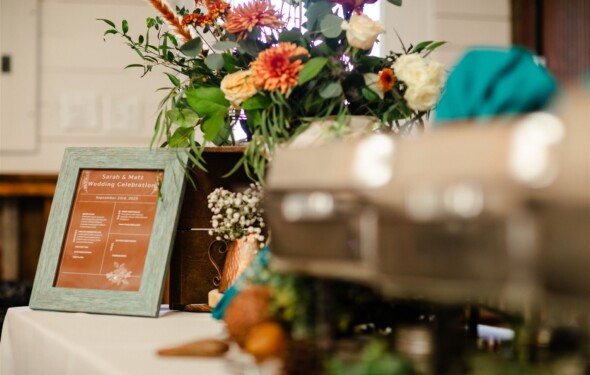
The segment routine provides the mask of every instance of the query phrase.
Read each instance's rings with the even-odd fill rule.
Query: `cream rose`
[[[240,106],[242,102],[253,96],[258,92],[254,85],[253,79],[251,78],[252,72],[248,70],[246,71],[241,71],[227,75],[221,80],[220,88],[224,94],[226,99],[233,105],[236,107]]]
[[[398,58],[393,65],[394,71],[397,78],[405,83],[409,86],[426,84],[428,77],[428,68],[424,59],[419,54],[410,54],[408,55],[403,55]]]
[[[433,84],[424,84],[426,85],[414,86],[409,86],[404,95],[405,100],[410,108],[417,111],[426,111],[431,109],[438,101],[440,94],[440,86]]]
[[[404,82],[407,87],[404,97],[409,107],[414,110],[421,111],[426,111],[432,108],[438,102],[445,77],[445,71],[443,65],[434,61],[427,61],[418,54],[401,55],[393,65],[396,77],[400,80]]]
[[[377,38],[384,30],[384,29],[380,22],[372,20],[371,18],[363,14],[359,15],[355,14],[350,18],[349,22],[345,21],[342,22],[342,29],[346,31],[346,36],[349,44],[353,47],[365,50],[371,49]]]
[[[442,87],[445,81],[446,76],[446,72],[443,65],[436,61],[429,61],[427,69],[428,73],[429,81],[430,82],[439,86]]]

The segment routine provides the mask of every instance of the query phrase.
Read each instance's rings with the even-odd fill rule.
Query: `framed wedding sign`
[[[154,317],[158,315],[185,184],[183,164],[178,161],[187,161],[184,150],[128,148],[68,148],[65,153],[44,238],[30,303],[32,309],[144,316]]]

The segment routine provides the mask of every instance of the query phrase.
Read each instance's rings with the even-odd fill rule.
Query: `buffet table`
[[[226,360],[182,357],[161,357],[156,354],[158,349],[204,338],[224,338],[224,329],[222,323],[216,321],[208,314],[171,311],[163,308],[158,319],[120,316],[40,311],[34,311],[25,306],[8,309],[0,343],[0,366],[2,375],[22,374],[99,375],[132,374],[214,374],[218,375],[233,374]]]

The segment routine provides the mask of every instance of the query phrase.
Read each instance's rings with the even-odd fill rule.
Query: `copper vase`
[[[248,235],[232,241],[228,243],[227,253],[221,277],[220,283],[218,288],[220,293],[224,293],[236,280],[252,261],[258,252],[261,243],[256,239],[254,235]]]

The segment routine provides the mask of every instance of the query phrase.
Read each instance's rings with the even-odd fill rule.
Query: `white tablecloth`
[[[159,318],[145,318],[38,311],[32,311],[27,306],[8,309],[0,343],[0,366],[2,375],[23,374],[98,375],[135,374],[141,375],[158,374],[202,374],[219,375],[232,374],[226,360],[220,359],[183,358],[175,357],[159,357],[156,353],[157,349],[203,338],[223,338],[223,325],[211,318],[210,314],[180,312],[163,310]]]

